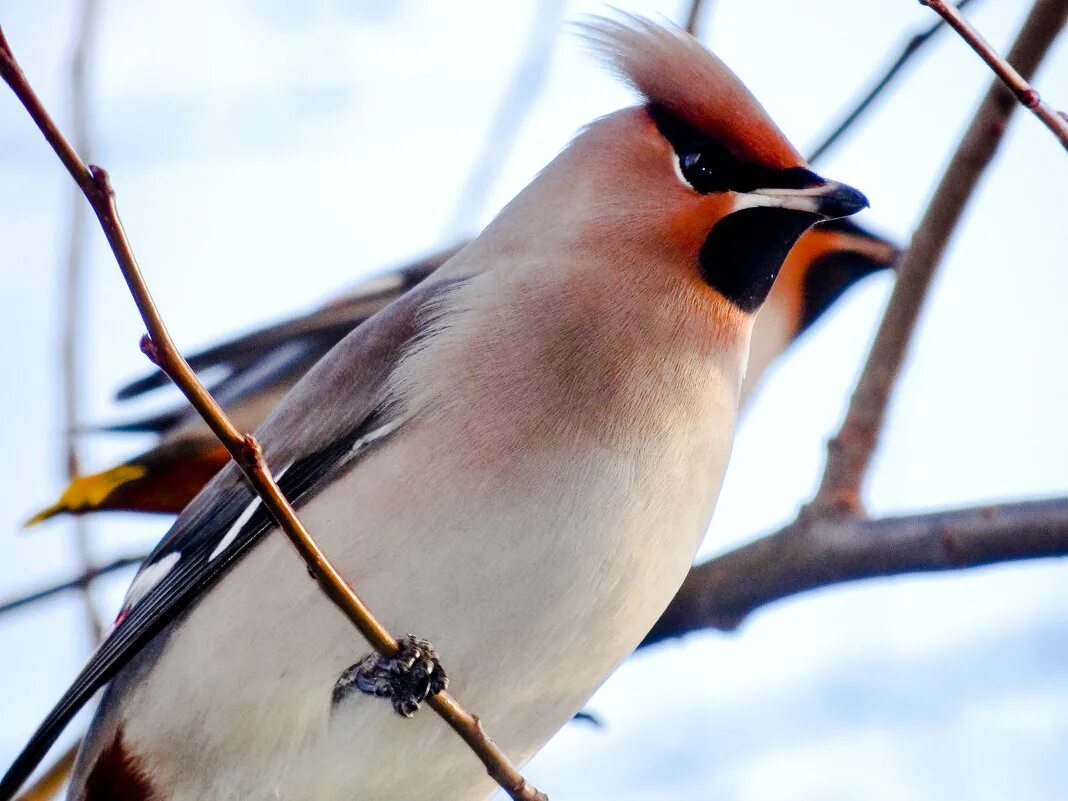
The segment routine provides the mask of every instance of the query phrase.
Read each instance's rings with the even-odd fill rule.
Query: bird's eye
[[[722,155],[705,151],[692,153],[683,154],[679,156],[680,171],[685,179],[695,191],[701,193],[722,192],[730,190],[731,168],[730,161],[721,157]]]
[[[734,158],[725,150],[721,151],[714,146],[706,144],[701,150],[678,155],[681,175],[695,191],[703,194],[728,191],[747,192],[762,188],[801,189],[820,184],[821,179],[809,170],[799,167],[775,170]]]
[[[729,192],[750,192],[763,188],[800,189],[819,185],[822,181],[817,175],[800,166],[778,169],[736,157],[726,146],[698,131],[661,106],[650,104],[649,111],[660,132],[674,149],[680,174],[684,181],[695,191],[702,194]]]

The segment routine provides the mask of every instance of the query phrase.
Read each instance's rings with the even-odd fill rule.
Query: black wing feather
[[[256,497],[246,483],[235,475],[237,468],[232,462],[215,481],[232,486],[222,490],[213,503],[204,503],[173,528],[144,563],[148,565],[177,550],[182,556],[172,570],[134,605],[104,641],[0,781],[0,801],[10,801],[49,750],[68,723],[89,700],[175,619],[192,608],[199,596],[276,524],[261,504],[227,548],[213,560],[209,557],[238,517]],[[367,446],[360,439],[384,423],[380,414],[372,414],[356,429],[327,446],[293,463],[278,480],[279,486],[293,505],[299,507],[388,437],[377,438]]]
[[[226,371],[224,382],[255,367],[286,345],[296,342],[304,343],[316,353],[307,363],[308,367],[363,321],[421,282],[459,249],[452,248],[389,274],[398,276],[397,285],[384,290],[370,291],[368,285],[357,286],[352,294],[313,312],[247,333],[190,355],[186,360],[196,372],[219,369]],[[128,400],[169,384],[171,380],[161,371],[156,371],[122,386],[115,396],[119,400]]]
[[[223,377],[208,384],[208,389],[224,408],[229,408],[256,394],[294,385],[311,367],[360,323],[362,319],[350,324],[325,328],[313,337],[283,343],[273,350],[259,352],[248,358],[228,362]],[[92,430],[113,433],[151,432],[162,435],[198,416],[191,406],[185,404],[160,413],[115,424],[97,427]],[[206,370],[213,370],[220,365],[211,365]],[[205,377],[198,369],[198,375],[203,381]]]

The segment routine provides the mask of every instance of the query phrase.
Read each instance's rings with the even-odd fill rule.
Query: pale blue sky
[[[132,241],[174,334],[187,347],[305,307],[380,267],[444,244],[457,197],[526,37],[534,3],[320,1],[295,7],[275,0],[193,0],[180,4],[105,0],[93,98],[99,160],[111,171]],[[555,798],[823,801],[928,799],[1061,801],[1068,789],[1068,565],[1048,562],[836,588],[768,608],[733,635],[707,634],[665,646],[628,662],[592,702],[606,728],[570,727],[535,759],[528,773]],[[1022,113],[947,255],[897,398],[868,493],[872,510],[883,513],[1064,493],[1068,487],[1065,357],[1068,336],[1065,207],[1068,161],[1048,131]],[[0,598],[72,571],[65,523],[22,536],[18,522],[60,489],[56,347],[57,267],[68,189],[66,176],[13,99],[0,94],[0,295],[6,300],[0,322],[0,408],[7,458],[0,461]],[[810,493],[888,288],[886,277],[866,282],[768,378],[739,431],[733,463],[704,552],[710,554],[789,520]],[[802,150],[807,148],[904,33],[931,13],[910,0],[717,1],[703,37],[740,74]],[[948,35],[914,64],[899,88],[819,169],[863,189],[873,201],[866,222],[904,240],[989,77],[973,53]],[[80,609],[69,596],[0,622],[0,761],[6,764],[76,671],[88,648]],[[469,222],[472,233],[587,121],[628,101],[567,33],[560,35],[545,86],[480,218]],[[136,314],[101,237],[93,229],[86,352],[87,418],[106,421],[121,413],[109,396],[118,383],[144,370]],[[63,61],[73,24],[73,3],[0,0],[0,20],[36,87],[63,120]],[[94,523],[99,558],[144,548],[164,532],[163,521],[112,516]],[[1023,0],[982,0],[972,16],[996,47],[1008,44],[1029,4]],[[1037,85],[1060,107],[1068,106],[1068,49],[1063,40],[1048,59]],[[93,440],[87,461],[98,467],[145,444],[131,440]],[[629,2],[618,5],[679,18],[681,3]],[[100,600],[113,609],[129,575],[105,583]],[[573,2],[566,17],[604,6]]]

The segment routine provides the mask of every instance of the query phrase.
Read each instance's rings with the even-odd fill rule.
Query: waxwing
[[[77,759],[70,791],[72,801],[274,799],[320,801],[489,798],[496,787],[464,743],[434,714],[403,718],[448,678],[457,701],[478,713],[505,752],[522,765],[572,716],[641,639],[681,584],[709,521],[729,455],[753,322],[790,248],[815,221],[852,214],[868,204],[859,191],[815,175],[734,74],[686,33],[631,17],[589,22],[585,34],[643,100],[589,124],[472,242],[431,276],[346,336],[298,382],[258,431],[268,464],[319,544],[390,629],[430,640],[404,639],[426,680],[397,680],[389,703],[373,695],[386,674],[349,623],[320,591],[233,464],[224,468],[188,506],[134,579],[116,625],[0,783],[0,801],[9,801],[73,714],[100,688],[107,688]]]
[[[201,374],[223,374],[211,386],[212,391],[239,429],[254,431],[305,372],[354,328],[422,281],[461,249],[452,247],[375,276],[312,312],[253,331],[191,355],[187,361]],[[155,446],[108,469],[73,479],[57,501],[33,515],[27,524],[33,525],[62,513],[83,514],[108,511],[178,514],[229,460],[229,454],[195,411],[185,403],[174,409],[106,427],[102,431],[152,433],[160,438]],[[846,219],[820,223],[803,234],[789,253],[772,288],[753,325],[748,363],[741,391],[742,410],[766,370],[852,286],[874,272],[892,268],[899,251],[890,241]],[[118,393],[119,400],[136,398],[168,385],[167,377],[159,370],[124,386]]]

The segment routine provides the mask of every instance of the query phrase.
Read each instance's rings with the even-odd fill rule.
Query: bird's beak
[[[852,215],[869,206],[867,198],[859,191],[845,184],[818,178],[818,182],[803,188],[765,188],[755,189],[740,196],[737,209],[760,206],[792,209],[815,214],[825,219],[833,219]]]

